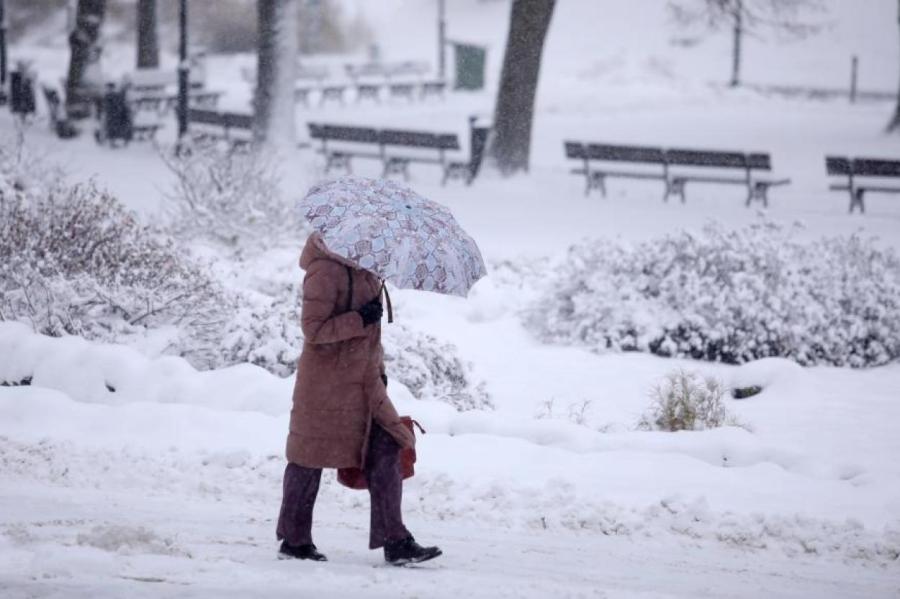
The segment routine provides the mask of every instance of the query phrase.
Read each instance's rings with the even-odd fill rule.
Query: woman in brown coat
[[[402,423],[387,394],[380,331],[382,283],[375,275],[330,252],[318,233],[308,239],[299,263],[306,272],[303,284],[301,324],[305,340],[297,371],[286,451],[288,462],[284,477],[284,493],[276,534],[282,542],[279,556],[318,560],[326,559],[316,548],[311,539],[312,514],[323,468],[360,467],[366,475],[371,501],[370,549],[384,547],[385,560],[398,565],[430,559],[442,553],[437,547],[420,547],[403,525],[401,513],[402,480],[399,467],[400,448],[415,446],[415,436]]]

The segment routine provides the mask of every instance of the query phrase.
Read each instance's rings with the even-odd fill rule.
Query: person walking
[[[361,468],[366,478],[371,502],[369,549],[383,548],[385,561],[394,565],[422,562],[443,554],[439,548],[420,546],[404,525],[401,512],[402,482],[399,459],[401,448],[414,448],[416,436],[402,422],[388,395],[381,340],[382,296],[383,283],[377,276],[329,250],[320,234],[315,233],[308,238],[300,259],[300,265],[305,271],[301,315],[301,325],[305,340],[297,369],[286,449],[287,464],[283,481],[283,498],[277,525],[277,539],[282,541],[278,557],[326,561],[326,556],[318,551],[311,534],[313,511],[323,468]]]

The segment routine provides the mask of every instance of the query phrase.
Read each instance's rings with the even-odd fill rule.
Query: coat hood
[[[320,234],[317,232],[310,235],[300,256],[299,265],[302,269],[307,270],[309,266],[313,261],[321,259],[330,260],[355,269],[359,269],[358,265],[348,259],[338,255],[329,250]]]

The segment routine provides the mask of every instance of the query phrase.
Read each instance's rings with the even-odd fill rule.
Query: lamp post
[[[187,133],[188,125],[188,99],[189,73],[190,67],[188,57],[188,0],[180,0],[179,25],[179,55],[178,78],[178,107],[177,111],[178,125],[178,146],[180,149],[183,136]]]
[[[0,104],[5,104],[7,100],[6,88],[7,80],[7,42],[6,38],[7,28],[5,6],[5,0],[0,0]]]
[[[445,0],[438,0],[438,77],[440,81],[444,81],[445,75],[446,28],[445,9],[446,9]]]

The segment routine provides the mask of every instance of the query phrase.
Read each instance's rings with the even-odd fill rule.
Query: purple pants
[[[410,534],[403,523],[401,514],[402,480],[399,464],[400,445],[382,428],[373,421],[364,471],[367,480],[370,497],[370,549],[380,548],[388,541],[401,540]],[[285,469],[283,484],[283,498],[277,526],[277,538],[295,546],[312,543],[311,531],[314,506],[322,473],[322,468],[307,468],[290,462]]]

